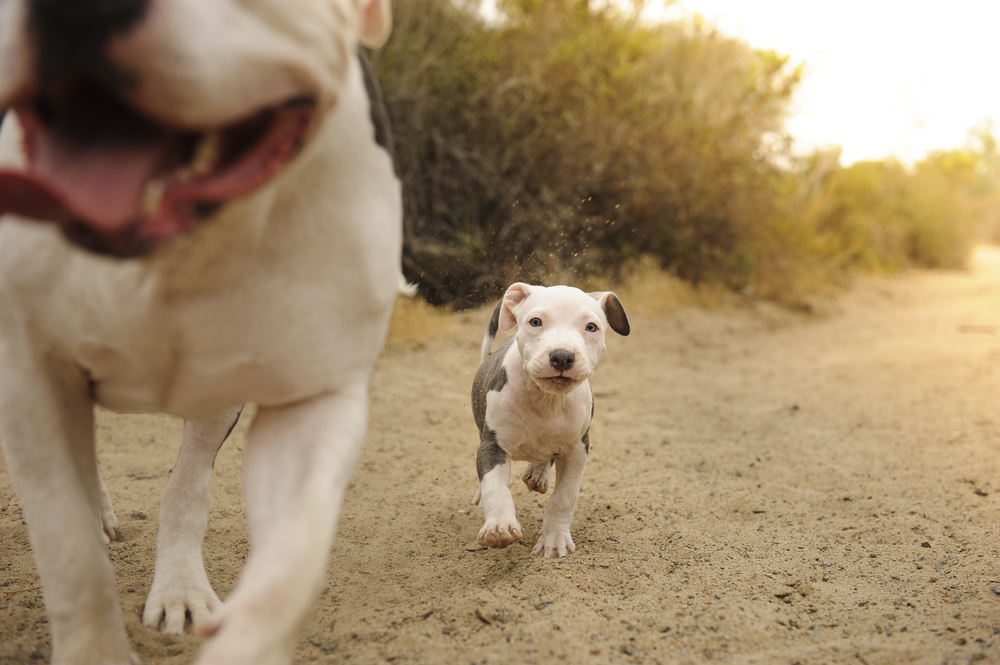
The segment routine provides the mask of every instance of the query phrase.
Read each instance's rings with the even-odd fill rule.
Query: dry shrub
[[[615,13],[574,2],[507,3],[508,20],[496,26],[485,26],[475,13],[446,0],[406,0],[397,4],[394,37],[374,58],[396,137],[398,167],[404,184],[406,245],[403,266],[428,300],[466,308],[494,298],[510,281],[573,282],[595,274],[614,273],[636,256],[650,254],[683,279],[746,286],[752,264],[756,220],[769,220],[778,173],[775,157],[788,151],[782,133],[784,110],[800,74],[773,52],[760,51],[695,23],[650,26]]]
[[[430,303],[462,309],[494,300],[511,281],[576,284],[597,278],[635,285],[637,301],[661,309],[681,295],[676,279],[695,285],[694,294],[714,292],[719,285],[746,294],[793,303],[847,278],[852,270],[892,270],[909,266],[950,267],[964,264],[978,225],[1000,235],[1000,159],[988,127],[974,149],[935,154],[909,169],[891,160],[840,167],[838,150],[796,159],[783,128],[785,110],[801,75],[782,55],[754,48],[694,21],[651,26],[612,9],[616,5],[564,0],[500,0],[505,18],[488,26],[473,5],[456,0],[396,0],[394,36],[373,58],[395,135],[397,166],[404,188],[404,272]]]

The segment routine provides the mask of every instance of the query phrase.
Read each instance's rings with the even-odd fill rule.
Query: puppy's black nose
[[[112,72],[104,53],[107,41],[112,36],[126,31],[140,21],[147,12],[150,0],[29,0],[29,22],[39,43],[38,74],[45,83],[66,73],[77,72],[92,76],[104,83],[121,84],[120,76]]]
[[[575,355],[573,352],[563,349],[557,349],[550,352],[550,363],[553,368],[561,372],[568,370],[574,365],[575,359]]]

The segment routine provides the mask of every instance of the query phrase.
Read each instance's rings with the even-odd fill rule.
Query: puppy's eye
[[[590,323],[585,327],[585,331],[593,333],[598,331],[598,327],[595,323]]]
[[[542,322],[540,318],[535,317],[530,320],[529,323],[532,327],[540,327],[542,326]]]

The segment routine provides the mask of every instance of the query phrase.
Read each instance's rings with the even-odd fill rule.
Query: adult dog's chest
[[[163,411],[196,418],[202,411],[211,413],[228,404],[249,401],[277,405],[296,401],[308,395],[335,390],[346,381],[354,381],[378,355],[374,340],[382,337],[371,325],[361,326],[368,335],[361,335],[349,322],[365,318],[364,314],[319,285],[301,284],[282,292],[260,285],[252,291],[239,290],[179,303],[148,302],[137,296],[127,315],[101,321],[93,320],[72,340],[72,353],[91,379],[94,400],[114,410]]]
[[[51,343],[87,376],[94,402],[113,410],[167,412],[187,418],[204,418],[230,406],[249,401],[270,405],[285,404],[365,379],[380,349],[390,304],[398,287],[391,250],[381,259],[377,247],[356,250],[353,257],[338,258],[334,247],[326,256],[311,258],[309,250],[300,251],[292,264],[281,261],[250,264],[216,280],[221,286],[199,290],[195,288],[172,289],[164,272],[67,253],[63,270],[26,278],[25,288],[11,294],[30,313],[34,335]],[[29,228],[25,233],[42,236],[52,229]],[[381,272],[388,276],[382,279],[364,278]],[[4,237],[20,236],[11,229]]]

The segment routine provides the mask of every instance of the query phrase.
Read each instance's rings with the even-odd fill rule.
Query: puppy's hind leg
[[[548,462],[538,463],[532,463],[528,464],[522,476],[522,480],[529,490],[544,494],[547,492],[549,483],[549,470],[554,460]]]
[[[161,497],[154,579],[143,611],[143,623],[169,634],[183,634],[188,614],[193,625],[203,621],[221,604],[207,577],[204,566],[202,550],[210,504],[210,483],[215,457],[237,421],[242,407],[234,407],[211,419],[203,421],[186,421],[184,428],[184,436],[178,459]]]

